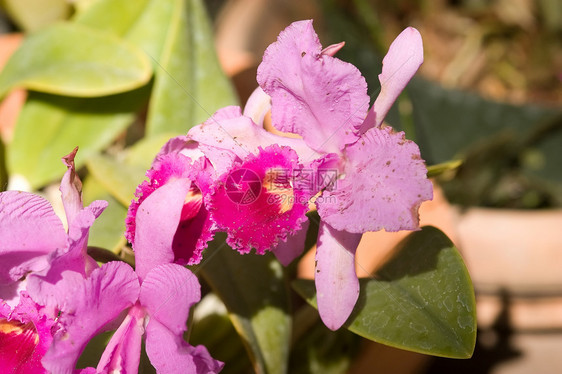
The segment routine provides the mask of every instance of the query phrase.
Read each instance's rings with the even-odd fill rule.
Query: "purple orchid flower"
[[[426,176],[427,172],[417,144],[405,139],[404,133],[397,133],[382,124],[384,118],[400,93],[423,62],[423,49],[420,34],[413,28],[407,28],[394,41],[383,61],[383,71],[379,76],[381,91],[372,108],[368,110],[369,101],[366,82],[356,67],[333,57],[343,43],[323,49],[310,21],[300,21],[292,24],[280,34],[277,41],[268,47],[258,71],[258,81],[264,92],[272,97],[272,123],[278,130],[300,134],[307,145],[314,150],[309,157],[316,158],[320,155],[332,155],[329,166],[338,168],[341,176],[337,181],[337,188],[325,189],[316,203],[321,220],[317,245],[315,280],[319,313],[326,326],[333,330],[337,329],[347,320],[358,298],[359,284],[355,270],[355,252],[363,232],[381,230],[394,231],[419,229],[418,209],[421,203],[432,198],[432,185]]]
[[[146,335],[146,349],[152,364],[162,373],[217,373],[223,364],[213,359],[204,347],[192,347],[183,340],[189,308],[200,299],[200,287],[196,277],[184,267],[169,262],[165,255],[154,255],[164,247],[147,248],[145,238],[151,238],[162,244],[170,237],[168,232],[154,232],[152,227],[146,227],[145,210],[140,211],[137,235],[136,272],[128,265],[120,262],[107,263],[101,267],[86,253],[89,227],[108,203],[98,201],[83,209],[81,197],[81,183],[74,171],[75,150],[63,159],[68,169],[61,183],[61,191],[69,228],[67,234],[48,201],[29,193],[11,191],[0,193],[0,235],[3,239],[0,248],[0,255],[9,261],[3,262],[0,275],[4,283],[0,288],[0,368],[2,372],[51,373],[57,374],[76,373],[137,372],[140,358],[141,338]],[[120,321],[121,325],[114,335],[99,363],[98,368],[75,369],[77,360],[90,339],[101,332],[115,328]],[[146,199],[146,206],[150,209],[158,193]],[[171,253],[171,249],[166,247],[166,253]]]
[[[29,297],[28,291],[39,286],[48,293],[56,288],[56,284],[64,276],[63,271],[77,272],[84,276],[98,267],[95,261],[86,254],[88,232],[91,225],[108,204],[104,201],[96,201],[84,209],[81,199],[81,184],[75,173],[73,161],[77,151],[76,149],[62,159],[68,169],[63,177],[60,188],[68,225],[68,234],[48,201],[31,193],[16,191],[8,191],[0,193],[0,284],[0,343],[2,355],[0,366],[2,372],[47,373],[41,364],[41,359],[52,342],[51,328],[55,323],[57,313]]]
[[[147,174],[149,179],[137,187],[137,200],[132,201],[127,220],[127,237],[136,251],[138,236],[138,217],[140,211],[152,212],[144,216],[161,232],[168,232],[172,245],[156,243],[147,236],[145,247],[164,247],[173,249],[166,255],[169,262],[195,264],[201,260],[201,253],[216,231],[222,230],[228,234],[227,243],[242,253],[248,253],[253,247],[261,254],[276,246],[292,248],[295,241],[304,243],[299,232],[308,225],[305,214],[308,209],[308,201],[317,191],[287,187],[287,177],[304,168],[297,159],[313,151],[300,139],[292,139],[272,134],[262,127],[263,116],[269,109],[269,97],[260,91],[249,100],[244,115],[239,107],[227,107],[218,111],[204,123],[192,128],[187,135],[171,139],[160,151]],[[149,208],[144,201],[154,195],[158,201]],[[278,257],[285,258],[290,251],[278,251]],[[249,201],[242,201],[252,194],[254,198]],[[242,180],[251,176],[256,180]]]
[[[120,262],[110,262],[95,270],[86,278],[75,272],[70,273],[59,283],[55,294],[47,301],[38,289],[30,292],[32,298],[47,302],[54,302],[59,315],[52,343],[42,361],[43,366],[52,374],[68,374],[76,372],[76,362],[89,341],[98,334],[118,327],[103,353],[96,369],[86,368],[83,372],[103,373],[116,372],[137,373],[139,367],[142,337],[145,336],[147,353],[151,363],[159,373],[218,373],[224,364],[213,359],[204,346],[192,347],[182,339],[190,307],[200,299],[200,287],[196,277],[187,269],[177,264],[162,264],[148,271],[143,279],[127,264]]]

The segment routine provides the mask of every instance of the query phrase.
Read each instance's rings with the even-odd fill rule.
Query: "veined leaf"
[[[152,56],[157,60],[154,89],[149,108],[147,123],[147,131],[149,135],[165,132],[185,133],[190,128],[202,122],[212,115],[216,110],[224,106],[237,104],[237,100],[231,85],[219,66],[214,48],[214,43],[210,26],[204,6],[200,0],[175,0],[173,16],[170,22],[163,50],[161,56]]]
[[[474,350],[476,335],[475,299],[471,281],[466,268],[459,253],[450,240],[440,231],[433,227],[425,227],[420,231],[412,233],[398,245],[398,253],[371,278],[360,280],[361,289],[357,305],[345,325],[351,331],[368,339],[391,346],[421,353],[452,358],[469,358]],[[298,280],[292,285],[311,305],[316,306],[314,281]]]
[[[34,189],[60,177],[65,171],[60,166],[60,160],[62,156],[69,153],[75,146],[80,146],[80,156],[76,161],[77,167],[83,165],[86,160],[108,145],[134,120],[136,113],[147,99],[149,87],[121,94],[97,98],[76,98],[31,92],[20,114],[12,143],[7,148],[7,162],[9,174],[18,174],[24,177]]]
[[[146,85],[152,73],[147,56],[135,46],[108,33],[74,23],[62,22],[44,29],[26,38],[18,50],[13,54],[0,75],[0,98],[14,87],[22,87],[48,93],[84,97],[94,97],[114,94],[131,90]]]

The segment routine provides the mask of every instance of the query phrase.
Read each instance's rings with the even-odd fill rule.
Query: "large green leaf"
[[[177,0],[140,0],[136,1],[124,0],[97,0],[83,11],[77,13],[74,19],[75,22],[112,33],[127,40],[144,51],[155,67],[155,61],[161,54]]]
[[[256,373],[287,373],[291,324],[291,318],[289,314],[289,290],[285,280],[282,267],[271,253],[263,256],[253,255],[242,256],[225,244],[225,237],[221,234],[211,243],[203,261],[194,271],[200,272],[224,303],[227,308],[234,326],[243,340],[255,369]]]
[[[202,122],[212,115],[216,110],[224,106],[236,104],[237,101],[232,87],[219,66],[214,48],[214,43],[208,18],[204,6],[200,0],[176,0],[172,19],[170,21],[162,53],[158,56],[152,55],[157,65],[155,73],[155,85],[149,108],[147,123],[147,131],[148,135],[166,132],[184,133],[190,128]]]
[[[469,275],[460,255],[450,240],[440,231],[433,227],[425,227],[420,231],[412,233],[398,245],[398,253],[371,278],[360,280],[361,288],[358,302],[352,314],[345,325],[349,330],[374,341],[399,348],[432,355],[454,358],[470,358],[474,349],[476,334],[476,322],[474,293]],[[314,281],[296,280],[293,287],[312,304],[316,306]]]
[[[80,152],[76,162],[78,168],[89,158],[108,145],[134,120],[136,113],[147,99],[149,86],[141,89],[122,94],[98,98],[76,98],[38,93],[31,93],[19,117],[13,140],[7,150],[8,170],[10,174],[18,174],[24,177],[34,189],[60,177],[65,169],[60,167],[60,158],[67,154],[76,146],[80,146]]]
[[[127,164],[110,156],[101,155],[97,155],[90,158],[87,162],[88,170],[101,186],[120,202],[123,206],[128,207],[133,198],[136,187],[143,180],[146,169],[138,166]]]
[[[42,28],[54,22],[66,19],[71,13],[72,7],[69,1],[65,0],[0,0],[0,4],[15,24],[24,31],[31,32]]]
[[[152,72],[150,63],[146,55],[141,50],[130,43],[116,37],[112,34],[74,23],[65,22],[54,25],[27,37],[21,46],[12,56],[0,75],[0,97],[16,86],[49,93],[85,97],[109,95],[131,90],[142,86],[148,82]]]

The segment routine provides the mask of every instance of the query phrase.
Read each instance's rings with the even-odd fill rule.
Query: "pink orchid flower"
[[[188,269],[176,264],[162,264],[151,269],[142,278],[129,265],[122,262],[110,262],[95,270],[86,278],[75,272],[68,274],[59,284],[52,299],[59,314],[52,342],[41,363],[51,374],[69,374],[77,372],[91,373],[105,373],[116,372],[137,373],[140,360],[142,337],[146,342],[146,351],[151,363],[159,373],[182,373],[199,374],[218,373],[224,364],[213,359],[204,346],[194,347],[185,342],[183,338],[190,307],[200,299],[200,287],[197,279]],[[114,329],[116,324],[119,326],[106,347],[96,368],[75,369],[79,356],[92,338],[102,332]],[[31,296],[36,299],[49,303],[37,289]]]
[[[166,255],[169,261],[181,264],[197,264],[201,259],[203,250],[216,231],[222,230],[228,233],[227,243],[242,253],[248,253],[253,247],[261,254],[276,246],[294,248],[293,242],[300,242],[300,252],[305,245],[300,230],[309,226],[305,214],[308,209],[308,200],[317,192],[303,189],[283,188],[286,175],[279,175],[278,171],[291,174],[304,168],[298,161],[300,155],[308,154],[313,151],[300,139],[292,139],[275,135],[266,131],[262,126],[263,116],[268,109],[269,97],[258,94],[250,99],[243,114],[240,107],[227,107],[218,111],[204,123],[192,128],[187,135],[171,139],[160,151],[147,174],[149,179],[137,187],[137,199],[133,201],[129,209],[127,221],[127,237],[136,251],[139,241],[144,240],[144,248],[163,248],[154,252]],[[146,220],[146,224],[161,232],[167,232],[169,236],[161,242],[156,242],[150,237],[138,238],[139,220]],[[234,197],[254,191],[255,199],[247,203]],[[253,190],[252,181],[236,180],[245,176],[254,177],[258,186]],[[276,252],[281,259],[287,257],[288,250]],[[150,205],[145,201],[149,198],[153,200]],[[265,106],[263,97],[267,98]]]
[[[423,49],[420,34],[413,28],[407,28],[394,41],[383,61],[383,71],[379,76],[381,91],[370,110],[366,82],[356,67],[333,57],[343,43],[323,49],[310,21],[300,21],[292,24],[280,34],[277,41],[268,47],[258,71],[258,83],[272,99],[272,123],[278,130],[300,134],[307,145],[315,151],[308,157],[316,158],[320,155],[333,155],[330,166],[337,166],[340,173],[336,188],[324,190],[316,205],[321,218],[317,246],[315,279],[319,313],[326,326],[334,330],[340,327],[351,314],[359,294],[359,284],[355,270],[355,252],[363,232],[383,230],[391,231],[419,229],[418,209],[421,203],[432,198],[432,187],[417,144],[405,139],[404,133],[397,133],[381,123],[398,96],[423,62]]]
[[[62,159],[68,169],[63,177],[60,188],[68,225],[68,233],[48,201],[31,193],[16,191],[8,191],[0,193],[0,285],[0,343],[2,355],[0,366],[2,372],[47,373],[40,363],[52,341],[51,328],[55,323],[57,312],[53,309],[46,308],[28,295],[34,288],[41,287],[47,297],[57,288],[56,284],[69,272],[78,272],[81,276],[85,276],[98,267],[95,261],[87,255],[87,241],[89,228],[108,204],[104,201],[96,201],[84,209],[81,198],[81,184],[75,173],[73,161],[77,151],[77,149]]]

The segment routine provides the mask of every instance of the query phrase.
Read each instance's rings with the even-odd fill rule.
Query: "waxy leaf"
[[[62,155],[67,154],[78,145],[81,150],[76,160],[77,167],[83,165],[86,160],[108,145],[134,120],[136,113],[148,98],[148,87],[122,94],[96,98],[76,98],[31,92],[20,114],[12,143],[7,148],[8,173],[23,176],[33,188],[37,188],[61,177],[65,170],[60,161]]]
[[[4,0],[0,2],[3,9],[9,16],[10,20],[14,22],[19,28],[26,32],[31,32],[38,30],[51,24],[68,18],[72,11],[72,6],[70,2],[66,0]]]
[[[398,244],[398,253],[370,278],[360,280],[361,288],[358,302],[352,314],[344,326],[351,331],[368,339],[394,347],[421,353],[452,358],[470,358],[474,350],[476,335],[475,299],[471,281],[466,268],[459,253],[447,236],[434,227],[424,227],[422,230],[411,234]],[[292,286],[315,307],[315,290],[313,281],[298,280]]]
[[[48,93],[84,97],[91,97],[109,95],[131,90],[145,85],[151,77],[152,71],[148,58],[142,51],[133,45],[109,33],[74,23],[65,22],[54,25],[29,36],[12,56],[0,75],[0,97],[4,96],[11,88],[22,87]]]
[[[115,160],[115,158],[103,155],[97,155],[89,158],[86,164],[88,170],[101,186],[120,202],[124,207],[128,207],[131,201],[134,197],[134,193],[137,185],[141,183],[144,178],[146,169],[141,167],[126,164],[121,161]]]
[[[247,349],[256,373],[260,374],[287,373],[291,324],[291,318],[289,312],[289,290],[284,277],[283,268],[271,252],[264,256],[252,255],[241,255],[226,245],[224,234],[219,234],[209,247],[204,256],[203,262],[194,269],[195,274],[200,272],[226,306],[234,326],[240,335]]]
[[[211,27],[202,0],[175,0],[173,16],[170,20],[163,50],[160,56],[151,56],[156,60],[155,81],[153,93],[149,107],[147,122],[147,134],[151,135],[164,132],[174,132],[185,133],[190,128],[204,121],[218,109],[224,106],[237,104],[237,100],[231,85],[219,66],[214,47],[214,41],[211,31]]]
[[[130,42],[139,48],[147,55],[153,66],[158,66],[155,62],[161,53],[175,7],[178,0],[138,0],[134,1],[126,0],[97,0],[84,10],[77,13],[73,21],[90,27],[110,32]]]

